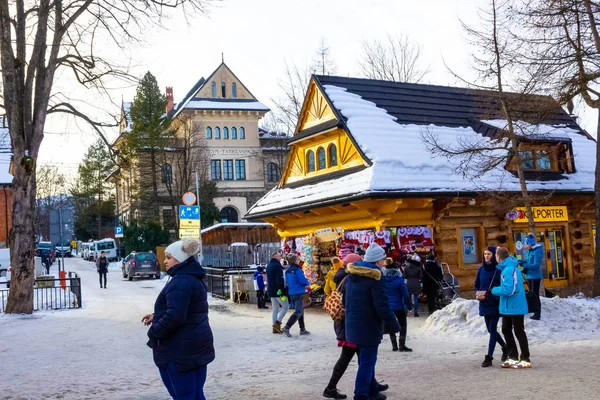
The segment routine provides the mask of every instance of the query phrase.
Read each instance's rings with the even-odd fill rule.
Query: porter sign
[[[533,207],[534,222],[545,222],[568,221],[568,215],[566,206],[543,206],[539,207]],[[513,220],[516,223],[527,223],[526,211],[524,207],[516,207],[514,215],[518,214],[517,218]]]

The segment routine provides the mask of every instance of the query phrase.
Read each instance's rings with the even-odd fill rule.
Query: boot
[[[405,345],[406,337],[404,336],[400,336],[399,339],[399,351],[402,352],[412,352],[413,350]]]
[[[369,400],[386,400],[387,398],[388,397],[384,394],[380,392],[375,395],[373,395],[369,396]]]
[[[493,357],[486,355],[484,360],[481,365],[483,367],[488,367],[492,366],[492,363]]]
[[[281,327],[281,322],[277,321],[273,324],[273,333],[275,334],[279,334],[283,333],[283,331]]]
[[[340,393],[338,389],[336,388],[331,389],[328,387],[324,389],[323,396],[323,397],[327,398],[336,399],[347,399],[347,395]]]
[[[397,340],[395,334],[389,334],[392,345],[392,351],[398,351],[398,345]]]
[[[419,317],[419,314],[416,312],[414,312],[414,317]]]

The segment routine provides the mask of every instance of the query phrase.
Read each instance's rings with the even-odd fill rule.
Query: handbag
[[[529,313],[536,313],[540,311],[541,309],[541,302],[539,296],[529,289],[525,291],[525,295],[527,303]]]
[[[490,284],[487,290],[485,291],[476,291],[476,300],[481,301],[479,302],[486,301],[487,301],[488,297],[488,293],[490,292],[491,288],[492,285],[497,272],[497,269],[496,269],[490,282]]]
[[[344,319],[345,315],[345,311],[342,299],[343,294],[341,289],[347,277],[344,277],[340,284],[336,290],[332,292],[329,296],[327,296],[324,302],[323,308],[328,312],[333,321],[338,321]]]

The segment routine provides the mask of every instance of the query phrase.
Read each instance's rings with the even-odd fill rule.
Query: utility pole
[[[62,219],[63,203],[63,191],[64,187],[61,183],[60,203],[59,212],[59,222],[60,226],[59,233],[60,237],[59,244],[61,247],[61,262],[58,269],[60,275],[61,266],[62,264],[62,269],[64,272],[64,253],[63,232],[63,223]]]
[[[201,210],[200,201],[199,188],[198,167],[196,163],[195,170],[196,194],[199,214],[200,223],[199,232],[199,252],[200,250],[199,262],[202,266],[203,257],[202,244],[201,229],[202,231],[201,224]]]

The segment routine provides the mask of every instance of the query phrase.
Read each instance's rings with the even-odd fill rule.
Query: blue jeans
[[[160,376],[171,397],[175,400],[206,400],[203,391],[203,387],[205,383],[207,375],[207,366],[202,366],[198,369],[184,372],[179,371],[173,362],[170,362],[167,367],[159,367]]]
[[[291,315],[286,323],[285,328],[290,329],[297,321],[299,324],[300,330],[305,330],[304,313],[304,304],[303,306],[304,298],[304,294],[300,294],[296,295],[291,295],[289,296],[294,304],[294,313]]]
[[[378,345],[374,346],[363,346],[359,345],[358,347],[359,363],[355,383],[354,400],[368,400],[369,396],[377,394],[377,382],[375,378],[375,368],[377,360]]]
[[[272,310],[272,314],[273,324],[278,320],[282,324],[284,316],[288,313],[289,305],[287,301],[282,301],[280,297],[271,297]]]
[[[497,330],[497,325],[499,321],[500,316],[493,316],[485,315],[484,318],[487,329],[490,335],[489,340],[488,347],[488,351],[487,355],[492,357],[495,349],[496,343],[500,344],[503,348],[507,346],[500,334]]]
[[[419,307],[418,309],[419,299],[419,294],[414,294],[413,297],[413,311],[414,313],[418,313]]]

